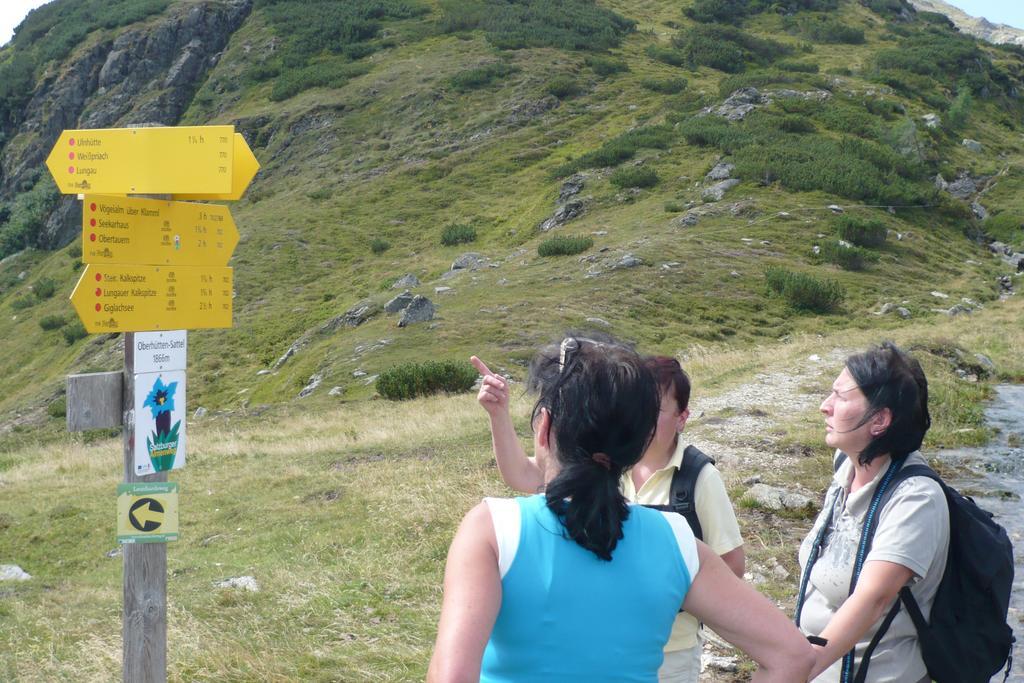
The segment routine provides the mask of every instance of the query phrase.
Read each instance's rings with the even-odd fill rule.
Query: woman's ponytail
[[[555,455],[561,467],[560,472],[546,487],[546,504],[562,521],[567,536],[602,559],[609,560],[622,535],[622,527],[630,512],[619,486],[621,475],[641,458],[653,435],[659,409],[659,390],[654,376],[634,351],[607,337],[597,339],[570,336],[558,346],[542,351],[531,367],[531,387],[541,392],[533,412],[536,416],[542,408],[549,412]]]

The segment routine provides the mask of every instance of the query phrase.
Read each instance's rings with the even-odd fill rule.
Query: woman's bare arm
[[[481,502],[465,516],[452,542],[447,559],[444,582],[444,595],[434,652],[429,666],[427,678],[428,683],[475,683],[479,682],[482,657],[501,604],[501,584],[495,535],[490,513],[486,504]]]
[[[700,568],[685,598],[684,609],[705,623],[726,640],[742,650],[758,663],[759,668],[750,681],[758,683],[788,683],[807,681],[815,658],[810,644],[790,620],[765,597],[737,577],[721,558],[705,544],[698,542]]]

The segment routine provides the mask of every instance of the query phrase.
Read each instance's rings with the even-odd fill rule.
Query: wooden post
[[[167,641],[166,595],[167,577],[167,543],[127,543],[122,545],[123,551],[123,679],[124,683],[164,683],[166,679]],[[160,472],[138,477],[134,472],[135,383],[134,378],[134,333],[125,333],[123,392],[124,429],[123,433],[124,481],[128,483],[141,482],[167,482],[167,472]]]

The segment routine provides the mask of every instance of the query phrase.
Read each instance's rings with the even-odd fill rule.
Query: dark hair
[[[554,451],[561,468],[557,476],[546,485],[546,504],[564,525],[566,536],[604,560],[609,560],[622,534],[622,525],[629,515],[627,503],[618,486],[623,472],[640,460],[653,435],[659,409],[659,391],[654,376],[634,350],[605,335],[600,338],[568,336],[560,343],[542,349],[531,364],[529,386],[540,392],[533,413],[535,419],[543,408],[549,412]],[[600,461],[594,458],[595,453],[605,454]]]
[[[687,409],[691,391],[691,384],[688,376],[682,368],[677,359],[665,356],[650,356],[645,359],[645,363],[652,372],[662,392],[671,391],[681,412]]]
[[[866,423],[881,410],[888,408],[892,415],[891,424],[883,433],[873,438],[859,456],[859,464],[866,465],[879,455],[888,454],[897,460],[919,449],[931,422],[928,406],[928,390],[926,377],[918,361],[889,341],[861,353],[850,356],[846,362],[846,366],[862,393],[866,396],[869,408],[858,427]]]

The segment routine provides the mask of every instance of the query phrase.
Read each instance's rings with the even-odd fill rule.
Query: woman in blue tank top
[[[626,504],[618,485],[621,474],[639,460],[652,436],[659,409],[659,387],[635,351],[613,341],[569,337],[560,344],[542,350],[530,367],[530,387],[539,392],[533,415],[535,463],[544,470],[545,493],[526,498],[485,500],[466,515],[451,545],[446,566],[442,612],[427,681],[434,683],[477,681],[498,683],[631,681],[654,683],[675,614],[683,607],[759,662],[753,681],[806,681],[813,659],[810,646],[788,619],[761,595],[735,577],[715,553],[695,539],[681,516]]]

